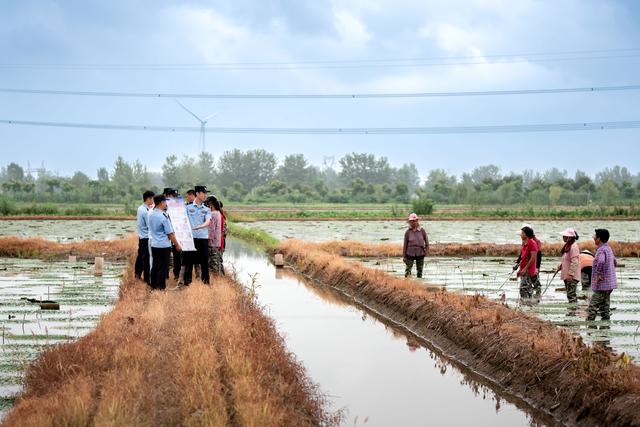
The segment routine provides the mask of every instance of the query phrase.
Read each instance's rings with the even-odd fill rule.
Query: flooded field
[[[262,252],[243,243],[232,240],[224,257],[229,270],[235,269],[239,279],[247,285],[251,282],[250,275],[257,273],[257,295],[267,314],[275,320],[279,331],[285,336],[287,347],[302,361],[312,378],[328,396],[334,408],[346,408],[347,414],[344,425],[388,426],[393,425],[481,425],[504,426],[543,425],[549,423],[539,414],[529,412],[524,404],[488,387],[480,378],[467,371],[461,371],[426,345],[375,319],[368,313],[348,304],[331,290],[306,283],[286,270],[277,270],[271,265]],[[454,406],[465,410],[453,410]]]
[[[350,240],[374,243],[378,242],[402,243],[407,224],[403,221],[261,221],[253,223],[243,223],[242,226],[259,228],[271,234],[278,239],[297,238],[309,241]],[[523,223],[516,221],[420,221],[428,232],[431,243],[474,243],[479,242],[505,244],[506,243],[519,243],[518,231]],[[546,220],[542,221],[528,221],[543,242],[560,242],[559,233],[567,227],[575,228],[583,240],[590,239],[595,228],[606,228],[610,231],[612,241],[640,241],[640,221],[561,221]]]
[[[431,286],[443,287],[450,291],[472,294],[481,293],[493,299],[499,299],[504,291],[508,305],[526,311],[531,311],[539,317],[580,334],[586,342],[599,343],[619,352],[625,352],[640,361],[640,258],[620,258],[617,262],[625,267],[618,268],[618,289],[613,292],[611,298],[611,305],[614,309],[609,326],[601,321],[589,322],[585,321],[590,291],[582,291],[580,284],[578,294],[579,298],[577,311],[567,303],[566,294],[562,291],[564,284],[559,278],[559,274],[552,282],[553,268],[559,264],[559,259],[546,259],[542,267],[541,281],[543,293],[539,303],[531,306],[518,305],[518,282],[509,280],[511,268],[515,259],[493,258],[472,258],[468,259],[448,257],[444,258],[428,258],[425,263],[424,279],[415,279]],[[368,267],[380,269],[398,276],[404,276],[404,265],[399,257],[391,259],[353,259],[354,262],[361,262]],[[415,277],[415,265],[413,271]]]
[[[127,234],[135,232],[136,228],[136,223],[132,220],[0,220],[0,236],[41,237],[47,240],[59,242],[81,241],[92,240],[113,240],[122,238]]]
[[[87,333],[95,327],[101,315],[110,309],[118,295],[119,275],[124,265],[105,262],[103,276],[97,277],[93,275],[93,266],[84,261],[76,263],[0,258],[0,326],[2,330],[2,342],[0,348],[0,415],[12,404],[12,397],[21,389],[21,375],[25,365],[34,359],[44,346],[79,337]],[[60,310],[42,310],[37,302],[28,302],[27,298],[37,300],[53,300],[60,304]]]

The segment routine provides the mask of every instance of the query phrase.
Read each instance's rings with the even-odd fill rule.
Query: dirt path
[[[3,422],[6,426],[85,425],[167,425],[332,425],[339,422],[339,414],[328,413],[325,401],[302,367],[287,350],[272,321],[263,314],[234,281],[217,277],[212,287],[196,282],[186,289],[177,291],[150,292],[144,283],[134,280],[130,266],[124,273],[121,296],[115,308],[103,318],[95,330],[79,340],[51,347],[43,352],[26,371],[24,391]]]

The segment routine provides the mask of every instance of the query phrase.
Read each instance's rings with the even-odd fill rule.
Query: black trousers
[[[138,251],[136,260],[135,265],[135,277],[139,279],[144,278],[144,281],[148,284],[150,284],[150,265],[149,242],[148,237],[139,239]]]
[[[183,263],[182,259],[183,255],[182,252],[177,251],[176,247],[172,243],[171,250],[173,266],[172,269],[174,277],[177,280],[179,277],[181,268]],[[166,278],[169,278],[169,269],[167,267]]]
[[[193,265],[200,265],[201,273],[201,279],[205,284],[209,284],[208,255],[209,251],[208,246],[208,239],[204,239],[194,238],[194,245],[197,250],[183,253],[185,269],[184,276],[184,284],[189,285],[192,281],[193,269]]]
[[[152,247],[151,250],[153,259],[150,274],[150,284],[152,289],[166,289],[166,281],[169,267],[169,263],[171,248],[158,248]]]

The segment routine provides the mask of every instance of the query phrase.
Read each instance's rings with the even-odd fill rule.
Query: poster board
[[[174,230],[176,239],[180,244],[183,251],[196,251],[195,247],[190,223],[187,216],[184,202],[182,198],[174,198],[172,199],[167,199],[167,211]]]

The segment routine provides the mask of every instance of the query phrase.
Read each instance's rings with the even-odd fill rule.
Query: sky
[[[631,85],[640,84],[640,49],[640,27],[640,3],[634,1],[562,0],[463,0],[440,1],[418,0],[252,0],[188,1],[149,0],[67,1],[24,0],[0,2],[0,88],[114,92],[266,94],[391,93],[480,91]],[[640,120],[640,90],[615,92],[394,99],[181,99],[182,103],[201,117],[217,112],[207,127],[290,127],[313,128],[467,126],[593,122]],[[497,164],[504,173],[526,169],[543,170],[555,167],[573,172],[578,168],[591,174],[614,165],[627,166],[633,174],[640,172],[640,129],[598,131],[427,135],[270,135],[206,134],[206,148],[217,158],[227,149],[266,149],[282,159],[286,154],[303,153],[312,164],[330,163],[351,152],[367,152],[386,157],[393,166],[414,162],[423,177],[437,167],[457,175],[481,165]],[[153,171],[159,171],[168,154],[198,156],[199,134],[23,126],[0,124],[1,166],[13,161],[25,167],[41,166],[67,176],[79,169],[93,177],[100,166],[111,167],[119,154],[129,161],[140,160]],[[168,98],[87,97],[0,92],[0,120],[175,126],[198,126],[198,122]],[[371,67],[372,61],[426,57],[430,62],[405,61],[402,66]],[[347,67],[303,66],[309,61],[351,61]],[[227,69],[183,66],[215,63],[236,64]],[[291,63],[293,67],[246,66],[246,63]],[[512,63],[495,63],[495,55],[514,55]],[[593,51],[576,60],[574,51]],[[180,65],[170,70],[153,64]]]

